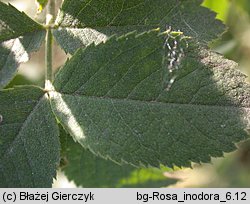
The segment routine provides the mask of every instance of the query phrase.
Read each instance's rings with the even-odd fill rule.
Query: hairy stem
[[[52,72],[53,68],[52,61],[53,55],[52,50],[53,42],[51,30],[49,27],[47,30],[46,39],[45,56],[46,67],[45,72],[45,87],[46,89],[46,85],[48,82],[52,82],[53,78],[53,70]]]
[[[45,64],[46,62],[45,71],[45,89],[49,89],[51,82],[52,84],[53,78],[53,60],[52,62],[53,56],[53,38],[51,30],[52,25],[54,21],[55,9],[55,1],[53,0],[49,0],[48,6],[47,9],[46,22],[47,30],[46,37],[45,56]]]

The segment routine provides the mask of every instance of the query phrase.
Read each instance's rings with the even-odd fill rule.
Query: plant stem
[[[45,88],[47,88],[48,84],[52,82],[53,78],[53,67],[52,63],[53,53],[52,54],[53,41],[52,37],[51,28],[47,28],[46,39],[45,56],[45,61],[46,65],[45,72]]]
[[[53,80],[53,60],[52,62],[53,56],[53,50],[52,52],[53,46],[53,38],[51,30],[52,24],[54,23],[55,7],[55,1],[53,0],[49,0],[47,9],[46,22],[47,29],[46,36],[45,55],[45,65],[46,63],[45,70],[45,89],[49,89],[51,84]]]
[[[55,16],[54,17],[55,13],[55,0],[49,0],[48,4],[47,13],[47,14],[52,15],[53,19]]]

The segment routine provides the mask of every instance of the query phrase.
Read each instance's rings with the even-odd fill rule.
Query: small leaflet
[[[165,33],[166,34],[166,38],[164,43],[163,48],[165,52],[164,61],[164,66],[166,66],[167,76],[168,80],[166,80],[166,90],[169,91],[174,83],[177,77],[177,72],[181,67],[181,62],[185,55],[185,54],[184,50],[188,48],[187,37],[183,35],[183,32],[179,31],[171,31],[171,27],[169,27]]]
[[[37,8],[37,13],[41,13],[43,9],[44,9],[48,2],[48,0],[36,0]]]

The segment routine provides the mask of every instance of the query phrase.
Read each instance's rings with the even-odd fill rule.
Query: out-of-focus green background
[[[250,187],[250,140],[237,145],[239,146],[239,150],[230,154],[225,154],[225,158],[215,159],[214,157],[212,164],[193,165],[193,169],[184,169],[175,171],[171,173],[166,173],[166,176],[180,179],[178,183],[170,187]],[[239,63],[239,69],[247,75],[250,76],[250,0],[205,0],[202,5],[211,9],[218,13],[217,18],[223,21],[228,26],[228,30],[223,34],[221,38],[210,45],[212,49]],[[24,76],[33,83],[43,83],[44,63],[43,57],[44,55],[43,47],[39,52],[32,54],[31,62],[21,65],[19,73]],[[36,14],[36,7],[35,0],[4,0],[4,2],[9,2],[19,9],[26,12],[31,17],[39,21],[44,21],[44,11],[40,15]],[[55,46],[54,59],[54,65],[55,69],[62,65],[67,57],[61,49]],[[63,174],[59,172],[58,180],[54,182],[54,187],[74,187],[74,184],[67,181]],[[60,6],[61,0],[57,0],[57,6]],[[18,79],[23,80],[21,76],[16,79]],[[14,82],[19,84],[18,80]]]

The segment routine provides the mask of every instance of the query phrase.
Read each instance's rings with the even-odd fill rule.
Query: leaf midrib
[[[119,98],[105,97],[99,96],[91,96],[76,94],[62,93],[55,91],[50,91],[55,93],[67,96],[76,97],[82,97],[88,99],[104,100],[109,101],[109,100],[113,101],[124,102],[138,103],[154,105],[158,106],[159,105],[165,106],[169,105],[174,106],[182,106],[191,107],[195,107],[199,106],[200,107],[223,108],[227,109],[226,108],[245,109],[250,109],[250,105],[249,107],[232,105],[221,105],[213,104],[215,105],[204,104],[200,104],[182,103],[167,102],[157,101],[145,101],[137,99]]]
[[[147,29],[154,29],[151,27],[153,27],[157,28],[161,26],[160,24],[150,24],[146,25],[116,25],[118,26],[114,25],[110,26],[111,25],[103,26],[93,26],[89,25],[91,26],[81,27],[75,27],[65,26],[59,25],[59,27],[55,30],[60,29],[79,29],[77,30],[90,29],[97,30],[98,32],[98,29],[108,29],[112,28],[110,29],[123,28],[138,27],[142,28],[146,27],[150,27]]]

